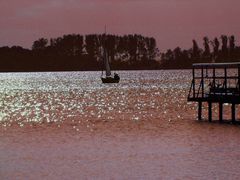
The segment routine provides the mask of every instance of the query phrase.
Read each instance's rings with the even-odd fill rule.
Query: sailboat
[[[103,63],[105,71],[105,76],[103,76],[104,72],[103,74],[104,69],[102,72],[102,74],[101,79],[103,83],[119,83],[120,79],[119,75],[116,73],[115,72],[113,76],[112,77],[111,68],[110,70],[109,57],[107,51],[105,47],[105,43],[104,41],[103,52]]]

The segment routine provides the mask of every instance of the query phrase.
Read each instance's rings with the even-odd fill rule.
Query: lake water
[[[145,179],[239,179],[240,157],[240,146],[239,142],[240,136],[239,125],[233,125],[229,123],[210,123],[206,121],[196,121],[197,103],[186,102],[191,80],[191,70],[169,70],[167,71],[120,71],[121,80],[119,84],[102,84],[100,78],[101,72],[58,72],[24,73],[0,73],[0,179]],[[224,105],[224,119],[229,119],[231,109],[229,105]],[[217,120],[218,106],[213,105],[213,119]],[[207,107],[204,102],[203,119],[207,119]]]
[[[25,123],[35,122],[33,123],[63,122],[72,117],[76,117],[87,120],[97,119],[102,120],[110,119],[115,120],[126,118],[134,120],[140,120],[149,116],[161,116],[171,120],[171,118],[184,117],[184,113],[180,111],[173,117],[167,117],[169,111],[172,105],[180,110],[185,108],[187,93],[191,80],[191,72],[187,70],[177,71],[175,70],[171,71],[120,71],[121,80],[119,84],[102,84],[100,78],[101,72],[49,72],[27,73],[0,73],[0,121],[3,126],[9,126],[13,123],[16,123],[23,127]]]

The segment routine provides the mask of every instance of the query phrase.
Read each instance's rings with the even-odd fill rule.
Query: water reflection
[[[1,84],[0,89],[0,121],[3,126],[11,126],[12,123],[17,123],[22,126],[27,123],[50,123],[54,122],[61,123],[65,121],[70,121],[81,124],[81,123],[96,120],[108,121],[111,120],[126,120],[139,121],[143,119],[159,118],[172,121],[171,120],[181,119],[186,115],[179,113],[192,106],[186,103],[186,97],[191,76],[190,71],[121,71],[121,82],[118,84],[102,84],[99,77],[100,72],[59,72],[37,73],[4,73],[0,74],[0,80]],[[77,126],[73,124],[73,128],[77,130]],[[93,126],[94,122],[86,126]]]

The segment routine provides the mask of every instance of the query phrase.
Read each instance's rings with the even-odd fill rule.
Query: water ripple
[[[121,81],[119,84],[102,84],[99,77],[100,72],[58,72],[36,73],[0,73],[0,104],[0,121],[3,126],[11,126],[12,123],[16,123],[22,126],[27,123],[51,123],[55,122],[60,123],[66,121],[71,121],[79,124],[93,120],[100,120],[104,121],[113,120],[121,120],[128,119],[137,122],[143,119],[160,118],[170,120],[180,119],[184,116],[179,113],[184,109],[189,108],[191,105],[186,103],[186,96],[189,85],[191,75],[190,71],[120,71]],[[76,123],[72,128],[77,129]]]

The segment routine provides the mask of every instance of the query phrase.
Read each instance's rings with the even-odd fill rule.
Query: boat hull
[[[119,83],[120,79],[113,78],[111,77],[107,77],[105,78],[101,78],[102,82],[105,83]]]

